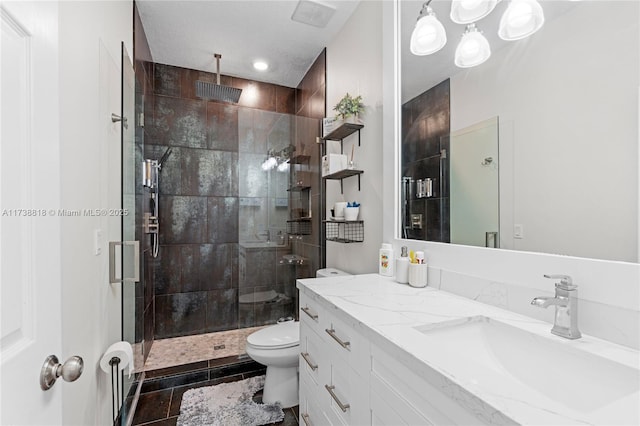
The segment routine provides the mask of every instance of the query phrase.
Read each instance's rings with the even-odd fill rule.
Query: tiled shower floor
[[[141,371],[147,371],[204,361],[241,355],[245,354],[246,336],[264,327],[254,327],[227,331],[180,337],[155,340],[152,346],[151,351]]]
[[[251,328],[183,337],[155,340],[146,363],[140,371],[144,371],[146,377],[143,383],[132,425],[171,426],[175,425],[178,417],[182,396],[189,389],[245,379],[257,375],[265,373],[266,368],[247,357],[245,353],[245,344],[247,335],[261,328]],[[298,406],[284,410],[286,418],[276,426],[298,426]],[[254,396],[254,401],[261,402],[262,390]]]

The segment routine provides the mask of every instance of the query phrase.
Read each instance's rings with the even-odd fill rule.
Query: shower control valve
[[[152,216],[151,213],[144,213],[143,218],[143,229],[146,234],[159,234],[159,224],[157,216]]]

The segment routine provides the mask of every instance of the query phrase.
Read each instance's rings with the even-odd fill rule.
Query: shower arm
[[[214,56],[216,60],[216,65],[217,71],[216,76],[217,85],[220,85],[221,78],[220,77],[220,60],[222,55],[215,53]]]

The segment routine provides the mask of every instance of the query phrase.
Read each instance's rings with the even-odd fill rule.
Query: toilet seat
[[[249,335],[247,339],[248,344],[255,348],[264,349],[281,349],[293,347],[299,345],[299,322],[295,321],[288,321],[265,328]]]

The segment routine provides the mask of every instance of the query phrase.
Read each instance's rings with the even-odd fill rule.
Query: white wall
[[[456,74],[451,79],[451,127],[454,131],[495,116],[500,118],[500,164],[510,168],[501,170],[501,247],[514,249],[613,260],[637,262],[638,195],[638,97],[640,52],[629,47],[637,46],[639,2],[614,2],[594,1],[580,3],[569,12],[549,22],[531,38],[510,44],[495,53],[485,64]],[[512,239],[514,223],[524,227],[524,239]]]
[[[327,241],[327,265],[353,273],[364,273],[377,271],[377,256],[382,238],[382,223],[383,185],[381,172],[382,168],[382,76],[380,72],[382,68],[382,52],[380,48],[382,40],[382,1],[362,1],[340,32],[327,47],[327,116],[335,115],[333,108],[347,92],[352,95],[361,95],[366,108],[365,114],[361,116],[364,126],[361,132],[361,146],[357,147],[357,136],[352,136],[344,141],[344,153],[350,156],[353,143],[355,146],[354,160],[358,169],[365,170],[361,177],[361,187],[359,191],[357,177],[351,177],[344,180],[344,194],[340,194],[340,181],[327,181],[327,208],[330,209],[336,201],[356,201],[360,203],[360,219],[364,220],[364,243],[343,244]],[[339,153],[341,148],[339,142],[328,142],[328,152]],[[387,198],[386,204],[391,204],[392,200]]]
[[[96,2],[60,2],[60,75],[61,207],[67,209],[120,208],[120,125],[111,123],[110,114],[120,112],[120,93],[121,41],[125,42],[128,51],[132,54],[132,38],[133,6],[131,1],[100,1]],[[76,383],[63,385],[63,424],[68,425],[107,425],[112,423],[110,378],[101,371],[98,363],[107,346],[121,338],[120,287],[108,283],[108,241],[120,240],[120,218],[83,216],[62,218],[62,359],[75,354],[82,356],[85,363],[84,373]],[[94,255],[94,232],[101,228],[103,236],[101,255]]]

